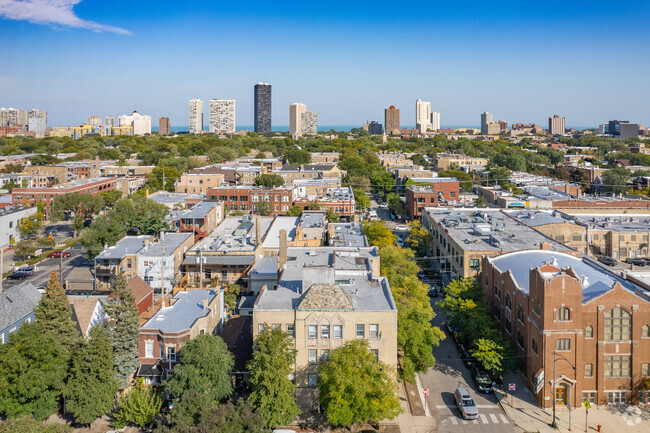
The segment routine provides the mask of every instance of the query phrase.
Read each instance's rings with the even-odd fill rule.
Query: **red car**
[[[64,257],[62,258],[70,257],[71,255],[70,253],[66,252],[59,251],[57,252],[53,252],[47,255],[49,256],[46,257],[51,258],[59,258]]]

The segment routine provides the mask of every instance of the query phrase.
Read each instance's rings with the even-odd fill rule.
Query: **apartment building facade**
[[[91,178],[65,183],[51,187],[31,188],[14,188],[11,193],[12,197],[12,204],[16,206],[33,206],[40,202],[44,202],[48,209],[55,197],[67,194],[76,193],[81,193],[97,195],[103,192],[117,189],[116,178]]]
[[[406,188],[406,209],[409,219],[413,220],[421,218],[423,209],[427,206],[438,206],[439,202],[443,201],[450,205],[459,199],[460,191],[459,181],[454,178],[437,178],[437,180],[426,186],[414,186]]]

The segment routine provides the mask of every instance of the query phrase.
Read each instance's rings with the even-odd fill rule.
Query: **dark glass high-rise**
[[[271,132],[271,117],[272,111],[271,85],[267,83],[259,83],[254,86],[254,131],[260,133]]]

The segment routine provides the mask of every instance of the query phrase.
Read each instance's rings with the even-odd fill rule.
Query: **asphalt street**
[[[51,270],[55,270],[59,276],[61,266],[64,279],[73,268],[82,265],[85,261],[85,249],[73,247],[65,251],[72,255],[66,258],[48,258],[35,265],[35,272],[25,280],[13,280],[6,278],[3,282],[3,287],[8,288],[17,285],[24,281],[29,281],[36,287],[46,284],[50,277]],[[51,251],[60,251],[57,249]]]

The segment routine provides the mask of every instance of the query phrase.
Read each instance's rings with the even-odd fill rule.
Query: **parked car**
[[[617,260],[613,258],[606,256],[602,256],[598,258],[598,261],[609,266],[614,266],[618,264]]]
[[[643,258],[629,258],[625,260],[627,261],[625,262],[638,266],[645,266],[649,263]]]
[[[449,320],[445,320],[445,325],[450,333],[454,333],[458,331],[458,328],[450,324]]]
[[[30,274],[27,272],[20,271],[16,270],[9,274],[8,279],[17,279],[15,280],[22,279],[26,279],[32,274]]]
[[[467,389],[463,387],[458,387],[454,394],[455,402],[458,408],[463,419],[478,419],[478,410],[472,398]]]
[[[27,274],[29,275],[33,275],[34,271],[34,267],[30,266],[23,266],[23,267],[16,269],[16,271],[29,273]]]
[[[56,252],[49,253],[47,257],[50,258],[59,258],[63,257],[64,258],[69,257],[72,255],[68,252],[62,251],[56,251]]]
[[[472,378],[479,392],[489,393],[492,392],[493,383],[488,374],[477,365],[471,365],[470,370]]]
[[[439,295],[439,293],[436,287],[435,286],[431,286],[428,293],[429,295],[429,297],[438,297]]]

